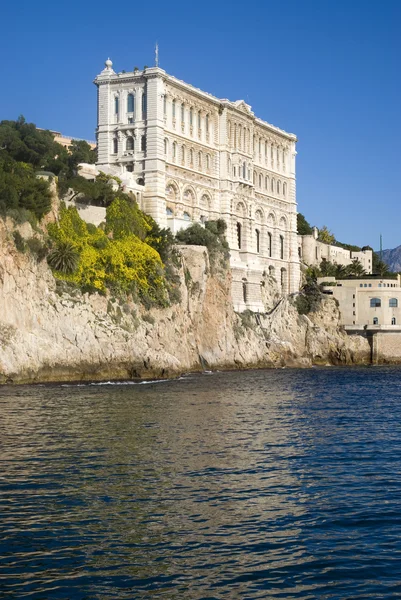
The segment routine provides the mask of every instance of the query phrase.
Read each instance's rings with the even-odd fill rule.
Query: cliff
[[[333,300],[324,298],[321,311],[307,316],[299,316],[290,298],[280,298],[272,280],[265,281],[265,300],[270,309],[265,315],[235,314],[230,295],[230,273],[224,270],[212,276],[208,256],[204,247],[190,246],[180,248],[182,256],[181,281],[182,302],[165,309],[154,309],[147,311],[141,306],[96,294],[67,293],[56,282],[45,261],[37,262],[32,256],[18,252],[14,246],[11,221],[0,222],[0,382],[33,382],[168,377],[191,370],[289,366],[309,366],[313,364],[346,364],[370,362],[370,348],[367,341],[360,337],[349,337],[339,329],[338,310]],[[33,234],[29,224],[18,227],[21,235],[27,238]]]

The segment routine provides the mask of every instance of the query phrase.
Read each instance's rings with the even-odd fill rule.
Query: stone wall
[[[381,331],[380,332],[374,333],[372,339],[372,363],[401,363],[401,332]]]

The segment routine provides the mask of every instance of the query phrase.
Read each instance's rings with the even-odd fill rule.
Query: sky
[[[21,114],[39,127],[52,129],[77,138],[95,139],[96,115],[96,88],[92,82],[110,56],[116,71],[154,65],[154,43],[159,43],[159,65],[169,73],[221,98],[242,99],[249,103],[257,116],[297,136],[297,207],[312,225],[329,227],[339,241],[378,248],[381,232],[385,249],[401,245],[401,204],[400,183],[401,145],[401,0],[250,0],[246,2],[174,0],[115,4],[101,0],[42,2],[3,0],[1,12],[0,55],[2,59],[2,83],[0,97],[0,119],[15,119]]]

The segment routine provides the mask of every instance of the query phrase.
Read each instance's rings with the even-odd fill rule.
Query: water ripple
[[[193,375],[173,381],[149,382],[144,385],[125,384],[0,387],[0,598],[63,599],[250,599],[354,599],[401,598],[401,450],[400,367],[260,371]]]

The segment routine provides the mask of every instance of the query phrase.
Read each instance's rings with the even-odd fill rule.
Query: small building
[[[309,266],[319,266],[322,261],[327,261],[334,264],[347,266],[358,260],[361,264],[367,274],[372,274],[373,254],[372,250],[351,251],[339,246],[325,243],[318,240],[318,230],[314,226],[312,235],[298,235],[298,253],[301,261]]]
[[[52,130],[47,130],[53,135],[54,141],[67,148],[71,145],[73,140],[80,141],[85,141],[88,143],[92,150],[96,148],[96,141],[84,140],[80,138],[66,136],[59,132]],[[39,130],[44,131],[44,128],[36,128]]]
[[[341,324],[352,329],[359,328],[380,328],[401,329],[401,275],[396,275],[384,278],[380,276],[372,275],[361,278],[350,278],[337,280],[333,277],[324,277],[318,278],[318,283],[323,284],[323,291],[337,299],[341,313]]]

